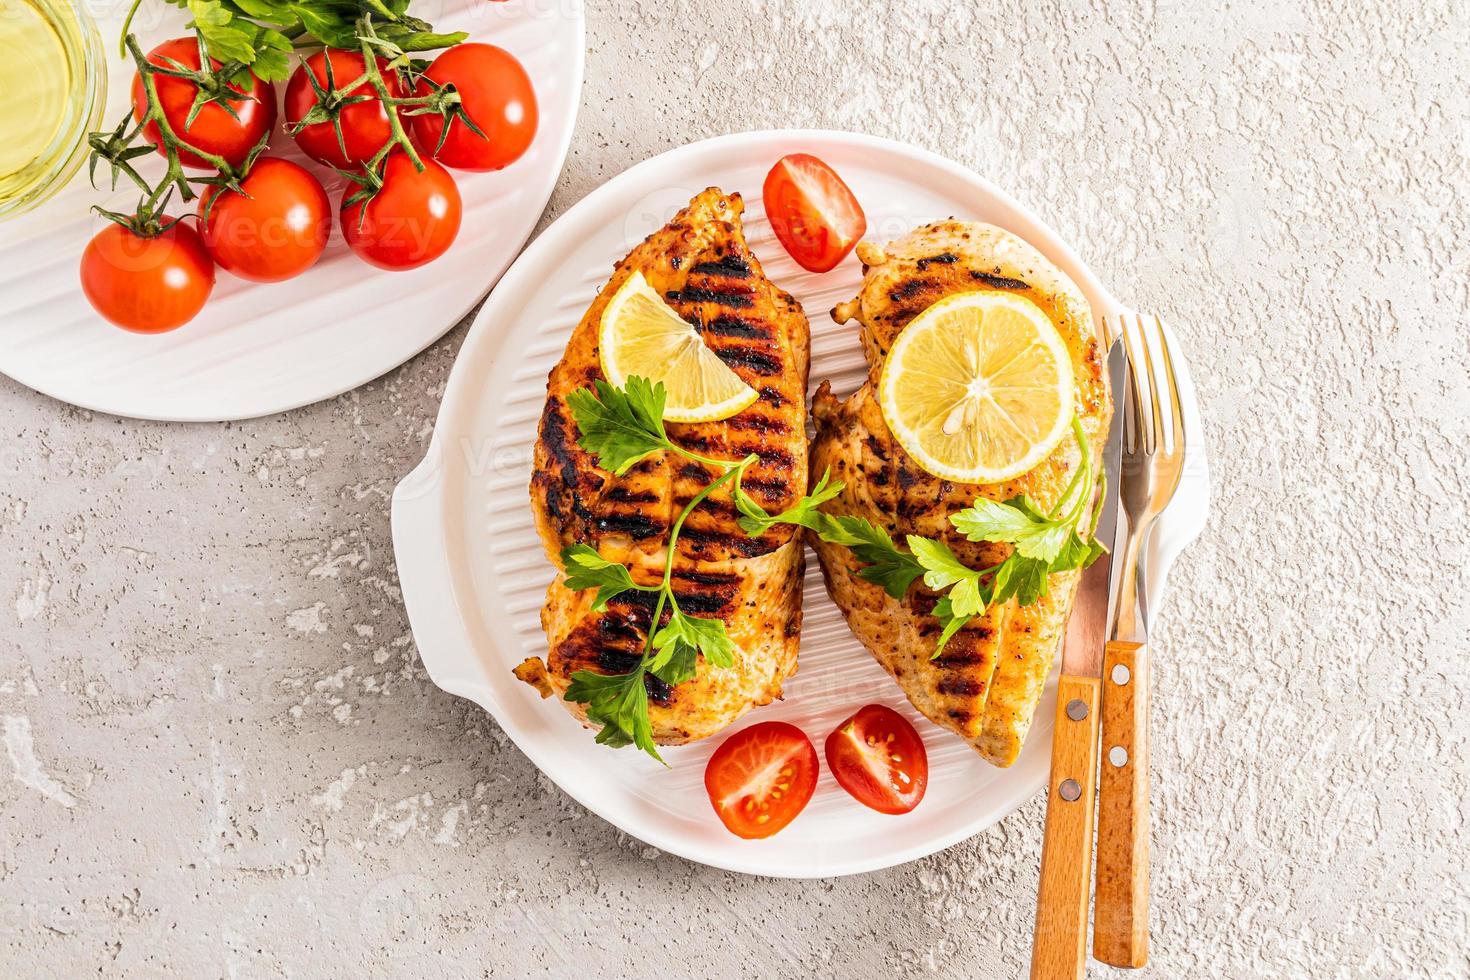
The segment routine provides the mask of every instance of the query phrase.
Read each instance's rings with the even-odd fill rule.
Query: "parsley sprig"
[[[1012,544],[1012,550],[1002,561],[982,569],[969,569],[944,542],[909,535],[906,541],[924,570],[924,585],[943,594],[932,612],[943,627],[933,656],[938,657],[951,637],[970,620],[992,606],[1015,598],[1020,606],[1032,605],[1047,594],[1050,575],[1088,566],[1106,550],[1093,535],[1102,506],[1105,475],[1097,473],[1089,441],[1076,416],[1071,427],[1079,448],[1082,462],[1054,507],[1045,512],[1030,496],[1017,495],[1003,502],[981,499],[950,516],[950,523],[971,542],[987,541]]]
[[[991,541],[1014,545],[1003,561],[983,569],[970,569],[945,542],[908,534],[906,552],[880,527],[860,517],[828,515],[819,508],[839,495],[844,487],[824,473],[810,492],[782,513],[770,514],[741,488],[742,475],[759,458],[754,453],[738,461],[714,459],[688,450],[670,440],[663,422],[665,387],[635,375],[621,389],[599,379],[593,388],[575,390],[566,399],[579,429],[579,446],[598,457],[599,465],[618,476],[654,453],[671,452],[713,468],[720,474],[691,499],[671,526],[662,578],[658,585],[638,585],[625,565],[604,558],[593,548],[582,543],[562,549],[565,584],[570,590],[597,589],[592,608],[600,612],[615,597],[634,590],[656,594],[648,637],[637,667],[620,675],[575,671],[564,699],[586,704],[588,720],[600,727],[596,741],[616,747],[633,744],[662,762],[651,734],[645,678],[650,674],[671,686],[695,677],[699,655],[719,668],[734,665],[734,646],[721,619],[690,616],[681,609],[671,585],[678,538],[688,515],[721,486],[729,485],[741,529],[752,538],[784,524],[813,530],[822,540],[848,548],[862,564],[857,574],[901,600],[917,578],[941,596],[933,612],[944,627],[933,655],[937,657],[956,632],[991,605],[1015,598],[1024,606],[1046,595],[1048,575],[1090,564],[1104,550],[1090,535],[1096,523],[1094,465],[1088,441],[1078,419],[1072,423],[1083,461],[1056,505],[1047,512],[1025,495],[1002,502],[980,500],[949,518],[956,529],[971,541]],[[670,618],[660,626],[666,607]]]

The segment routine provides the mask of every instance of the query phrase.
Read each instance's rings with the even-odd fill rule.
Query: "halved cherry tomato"
[[[243,162],[251,149],[273,128],[277,115],[274,87],[253,77],[249,89],[231,83],[226,88],[241,95],[241,99],[226,98],[229,109],[217,101],[203,105],[191,126],[185,126],[199,87],[191,81],[157,73],[152,76],[168,125],[180,139],[196,149],[222,157],[234,167]],[[193,37],[166,40],[147,54],[149,63],[169,68],[169,59],[197,71],[201,65],[198,43]],[[148,109],[146,91],[141,76],[135,72],[131,93],[135,118],[141,120]],[[179,158],[184,165],[207,169],[210,165],[196,154],[182,150]],[[144,127],[144,137],[163,152],[158,125],[152,121]],[[218,68],[220,63],[211,58],[211,67]]]
[[[927,756],[922,739],[912,725],[895,711],[877,703],[863,707],[829,735],[824,746],[829,768],[840,785],[858,801],[882,813],[893,814],[907,813],[916,807],[925,794],[928,773]]]
[[[442,147],[438,145],[446,122],[440,114],[429,113],[412,117],[415,136],[420,146],[446,166],[461,170],[486,171],[502,169],[522,156],[533,141],[538,125],[538,107],[529,74],[511,53],[492,44],[462,43],[440,54],[419,81],[415,94],[423,97],[432,91],[430,80],[440,85],[453,84],[466,115],[484,134],[483,138],[470,129],[461,118],[452,119]]]
[[[218,266],[239,277],[258,282],[277,282],[295,277],[313,265],[325,250],[331,226],[331,204],[319,181],[303,167],[281,158],[265,157],[256,160],[240,185],[244,193],[210,186],[202,196],[199,207],[201,237]]]
[[[423,158],[424,171],[417,171],[407,153],[397,148],[388,154],[382,170],[382,187],[369,200],[345,203],[356,191],[355,185],[348,185],[340,215],[344,236],[351,249],[368,263],[387,270],[413,269],[437,258],[449,248],[460,229],[462,201],[453,177],[432,159]]]
[[[178,222],[154,237],[141,237],[126,227],[110,223],[93,237],[83,252],[80,268],[82,290],[98,313],[115,325],[134,332],[159,333],[177,328],[197,315],[209,297],[215,278],[214,264],[194,228]],[[173,219],[160,218],[165,223]]]
[[[865,215],[855,196],[843,181],[827,164],[811,154],[795,153],[781,158],[767,175],[763,188],[764,207],[776,236],[796,262],[809,271],[824,272],[831,270],[853,249],[866,231]]]
[[[363,100],[340,106],[336,113],[343,139],[339,145],[336,130],[330,121],[312,123],[292,135],[305,154],[320,162],[341,169],[350,169],[372,158],[392,136],[387,113],[374,88],[366,81],[347,92],[346,98]],[[341,49],[325,49],[314,54],[297,68],[287,83],[284,104],[287,130],[293,129],[318,102],[308,72],[323,88],[327,90],[327,67],[330,63],[333,86],[339,88],[363,75],[365,62],[360,52]],[[391,98],[401,98],[403,93],[397,73],[388,69],[386,60],[378,59],[378,67]]]
[[[819,765],[813,744],[799,728],[782,722],[764,722],[746,728],[729,737],[711,756],[705,774],[706,790],[717,814],[728,830],[740,837],[750,839],[767,838],[787,826],[809,802],[816,787]]]

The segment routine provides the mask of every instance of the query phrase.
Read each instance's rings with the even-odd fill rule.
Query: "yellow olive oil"
[[[0,132],[5,136],[0,142],[0,178],[13,176],[43,156],[55,140],[64,118],[67,93],[72,82],[71,66],[56,25],[28,0],[0,0],[0,50],[6,53],[0,60]]]
[[[83,0],[0,0],[0,109],[0,217],[28,208],[53,192],[71,176],[85,154],[85,133],[97,124],[105,85],[98,34]]]

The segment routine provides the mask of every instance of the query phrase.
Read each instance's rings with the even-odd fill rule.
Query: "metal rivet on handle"
[[[1088,715],[1088,706],[1085,701],[1078,699],[1073,699],[1066,705],[1066,712],[1069,718],[1074,721],[1083,721]]]
[[[1129,669],[1126,665],[1120,663],[1115,665],[1111,672],[1111,678],[1114,684],[1120,686],[1126,685],[1131,680],[1131,673]]]
[[[1081,789],[1080,785],[1076,780],[1070,779],[1066,779],[1059,786],[1059,792],[1063,800],[1070,802],[1076,801],[1081,796]]]
[[[1109,750],[1108,757],[1110,764],[1116,768],[1121,768],[1127,764],[1129,756],[1126,748],[1120,745],[1114,746]]]

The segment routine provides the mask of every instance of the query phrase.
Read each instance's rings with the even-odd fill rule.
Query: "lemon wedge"
[[[1074,409],[1073,374],[1067,345],[1043,310],[1022,296],[998,291],[977,291],[950,295],[928,308],[906,326],[891,348],[880,379],[879,396],[883,416],[897,440],[923,469],[942,478],[973,484],[999,483],[1019,476],[1042,462],[1068,431]]]
[[[621,389],[633,375],[664,383],[667,395],[663,419],[675,422],[706,422],[729,418],[752,404],[759,396],[705,344],[696,328],[679,316],[650,285],[641,272],[635,271],[619,288],[602,313],[599,338],[600,360],[605,377]]]

